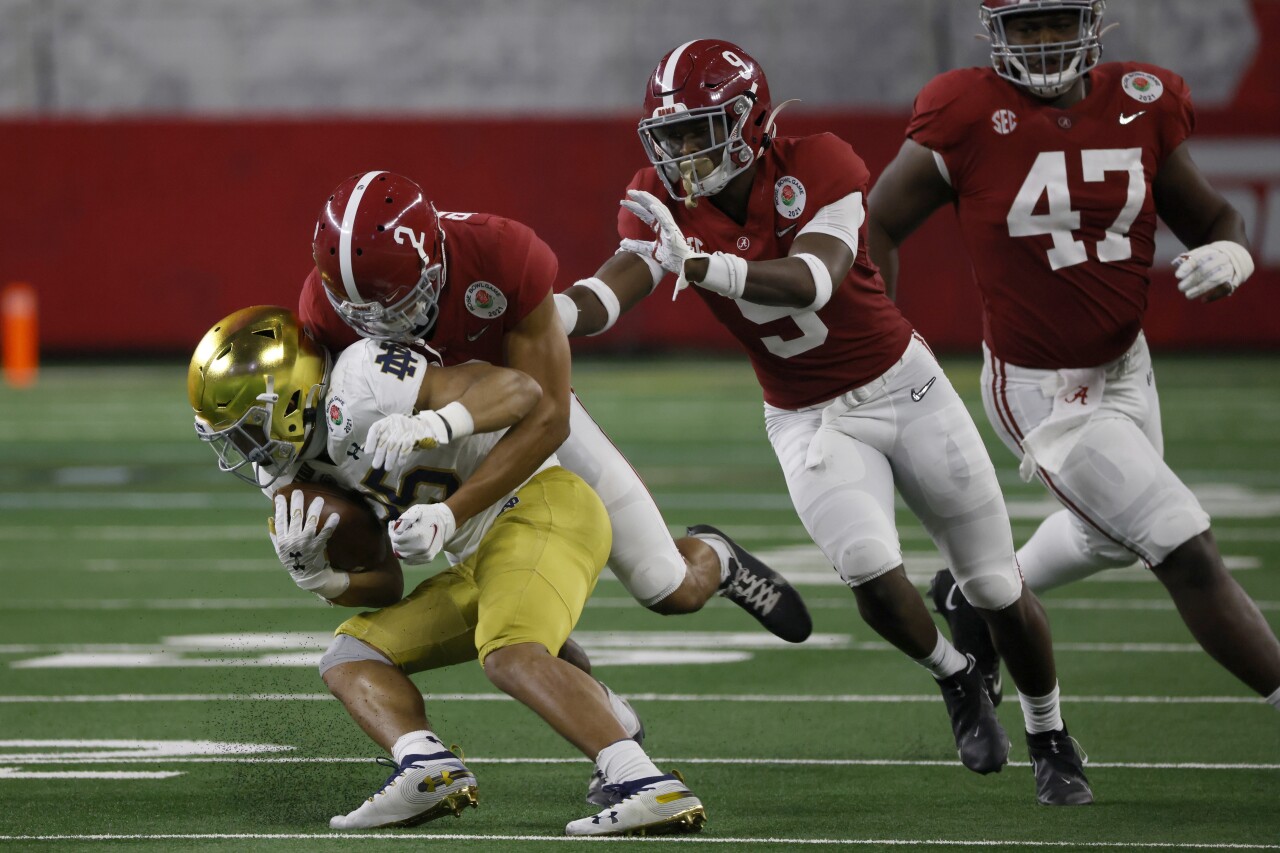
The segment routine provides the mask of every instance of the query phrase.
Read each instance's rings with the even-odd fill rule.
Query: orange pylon
[[[0,368],[7,384],[17,387],[26,387],[34,384],[38,370],[38,323],[36,290],[31,284],[14,282],[6,285],[0,293]]]

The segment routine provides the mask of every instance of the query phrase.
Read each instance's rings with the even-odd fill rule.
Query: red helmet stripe
[[[384,174],[385,170],[377,170],[366,173],[357,181],[344,209],[340,232],[339,247],[340,272],[348,298],[352,303],[362,304],[368,301],[362,297],[357,288],[352,266],[352,240],[354,225],[359,205],[371,181],[380,174]]]
[[[666,63],[659,76],[659,82],[663,99],[663,106],[669,107],[674,105],[675,70],[686,49],[699,40],[692,40],[678,47],[671,52]]]

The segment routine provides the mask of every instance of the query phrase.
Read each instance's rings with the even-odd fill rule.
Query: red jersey
[[[505,363],[503,338],[552,292],[559,265],[553,252],[530,228],[516,221],[486,214],[441,212],[438,219],[445,234],[445,285],[439,297],[439,315],[427,344],[439,353],[447,366],[477,360],[495,364]],[[304,283],[299,302],[299,315],[304,327],[335,355],[360,338],[342,319],[328,301],[318,271],[314,268]]]
[[[847,276],[835,285],[830,301],[816,313],[733,300],[695,286],[686,291],[697,294],[747,351],[767,402],[775,407],[795,409],[827,401],[880,376],[901,357],[910,339],[912,328],[886,295],[883,282],[867,254],[865,218],[859,229],[855,262]],[[640,170],[628,185],[662,198],[696,251],[732,253],[752,262],[786,257],[795,238],[820,209],[855,193],[862,193],[864,210],[870,172],[848,144],[828,133],[807,137],[776,139],[760,159],[751,192],[745,225],[735,222],[705,198],[692,210],[670,198],[653,167]],[[619,215],[619,234],[625,239],[653,240],[653,230],[623,208]]]
[[[1056,109],[986,68],[959,69],[936,77],[919,93],[906,135],[940,155],[956,195],[959,222],[983,301],[985,341],[996,356],[1013,364],[1040,369],[1087,367],[1106,363],[1125,353],[1139,334],[1146,307],[1156,223],[1151,181],[1169,155],[1194,129],[1194,115],[1185,81],[1165,69],[1138,63],[1110,63],[1097,66],[1089,75],[1088,96],[1066,109]]]

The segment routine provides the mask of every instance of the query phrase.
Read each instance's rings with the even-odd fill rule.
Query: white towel
[[[1019,471],[1023,481],[1030,481],[1035,475],[1038,467],[1052,474],[1059,473],[1069,454],[1081,436],[1083,429],[1100,406],[1105,385],[1105,367],[1066,369],[1058,371],[1046,380],[1045,396],[1052,393],[1054,400],[1051,414],[1022,439],[1023,457]]]

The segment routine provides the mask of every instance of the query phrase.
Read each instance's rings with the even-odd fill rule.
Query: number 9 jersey
[[[984,303],[984,341],[997,358],[1024,367],[1047,369],[1088,367],[1108,363],[1127,352],[1140,332],[1154,250],[1156,211],[1150,185],[1166,159],[1194,130],[1194,114],[1185,82],[1169,70],[1138,63],[1107,63],[1090,72],[1086,97],[1062,110],[1000,78],[990,67],[961,69],[937,76],[918,95],[906,135],[933,152],[940,171],[954,191],[960,225]]]

